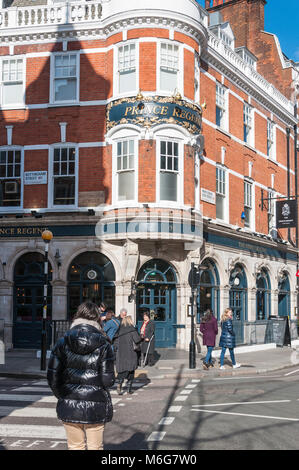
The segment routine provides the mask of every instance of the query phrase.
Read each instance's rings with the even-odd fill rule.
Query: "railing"
[[[290,101],[281,93],[269,82],[252,67],[249,66],[236,52],[226,45],[224,44],[222,40],[218,38],[211,32],[209,34],[208,44],[211,48],[228,61],[228,62],[245,75],[257,86],[265,92],[274,100],[281,106],[293,115],[294,111],[294,104]]]
[[[71,320],[53,320],[51,321],[52,333],[52,347],[55,345],[59,338],[61,338],[70,327],[71,323]]]
[[[2,9],[0,12],[0,25],[1,29],[6,28],[14,28],[54,25],[70,24],[75,23],[100,21],[102,14],[102,0],[98,1],[89,1],[88,3],[76,2],[59,3],[51,5],[40,5]]]

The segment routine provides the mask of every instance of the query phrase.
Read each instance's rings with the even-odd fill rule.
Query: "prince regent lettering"
[[[190,133],[197,134],[201,133],[201,127],[202,121],[201,110],[199,106],[192,105],[181,100],[178,102],[174,100],[156,97],[157,98],[146,98],[138,102],[136,99],[122,99],[110,104],[107,109],[107,131],[116,125],[129,123],[145,127],[151,127],[163,123],[169,123],[178,124],[186,128]]]

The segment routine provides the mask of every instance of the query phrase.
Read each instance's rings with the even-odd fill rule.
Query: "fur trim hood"
[[[67,331],[65,335],[65,340],[69,347],[74,353],[82,355],[91,354],[94,350],[98,348],[107,342],[100,325],[96,321],[92,321],[81,318],[77,318],[79,319],[74,320],[71,326],[70,330]]]

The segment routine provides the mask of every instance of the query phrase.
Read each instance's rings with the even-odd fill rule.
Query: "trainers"
[[[237,363],[234,365],[233,364],[233,368],[240,368],[241,366],[241,364]]]
[[[207,370],[209,369],[209,365],[207,363],[203,362],[203,367],[206,371]]]
[[[220,368],[218,369],[225,370],[225,367],[224,366],[220,366]]]

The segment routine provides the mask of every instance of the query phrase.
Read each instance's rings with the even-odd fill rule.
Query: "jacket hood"
[[[101,327],[97,322],[78,318],[71,324],[71,328],[66,332],[65,336],[65,340],[70,349],[75,353],[83,355],[89,354],[102,345],[107,341],[104,336],[101,332]]]

